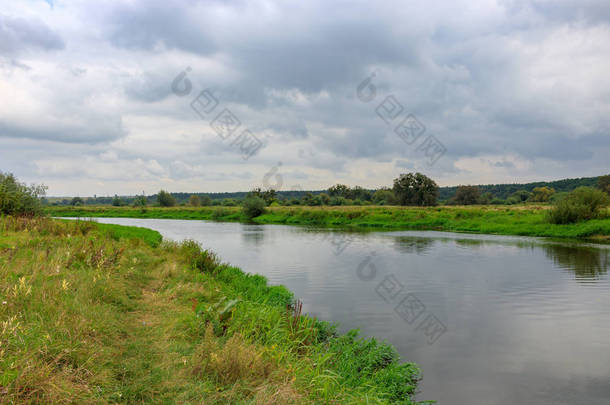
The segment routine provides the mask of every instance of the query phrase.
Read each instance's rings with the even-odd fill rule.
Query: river
[[[166,238],[176,240],[193,239],[219,254],[222,259],[248,272],[262,274],[273,284],[283,284],[302,300],[304,312],[321,319],[339,323],[341,332],[358,327],[364,335],[386,340],[397,348],[403,360],[417,362],[424,372],[418,400],[437,400],[439,404],[497,405],[516,404],[610,404],[610,279],[608,275],[610,247],[606,245],[551,241],[533,238],[425,232],[380,232],[356,233],[276,225],[253,225],[182,220],[97,218],[99,222],[147,227],[158,231]]]

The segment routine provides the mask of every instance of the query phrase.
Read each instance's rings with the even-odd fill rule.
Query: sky
[[[162,188],[175,192],[247,191],[258,186],[282,190],[323,189],[337,183],[375,188],[389,185],[401,173],[420,171],[443,185],[525,182],[600,175],[610,172],[610,6],[609,0],[501,0],[353,1],[135,0],[123,1],[3,0],[0,6],[0,171],[13,173],[23,182],[47,185],[51,196],[72,196],[153,194]]]

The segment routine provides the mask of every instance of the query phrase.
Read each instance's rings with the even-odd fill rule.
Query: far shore
[[[416,207],[390,206],[288,206],[267,207],[264,214],[249,220],[242,214],[241,207],[212,206],[200,207],[181,206],[177,207],[148,207],[142,208],[106,206],[54,206],[46,207],[45,211],[48,215],[58,217],[109,217],[208,220],[227,222],[244,222],[264,224],[279,224],[345,228],[357,230],[426,230],[488,234],[530,236],[592,240],[603,242],[610,240],[610,218],[597,219],[564,225],[551,224],[547,221],[546,212],[550,206],[542,204],[526,205],[487,205]]]

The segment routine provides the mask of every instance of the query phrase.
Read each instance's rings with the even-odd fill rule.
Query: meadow
[[[264,214],[252,219],[252,222],[263,224],[280,224],[348,228],[366,230],[430,230],[441,231],[565,238],[607,240],[610,236],[610,218],[606,212],[605,218],[561,225],[548,223],[547,212],[549,205],[531,205],[501,206],[491,205],[419,207],[379,206],[308,207],[304,206],[276,207],[268,207]],[[144,208],[97,206],[85,207],[46,207],[47,214],[58,217],[122,217],[145,218],[185,219],[228,221],[248,221],[242,213],[240,207],[150,207]]]
[[[369,339],[361,339],[355,330],[344,335],[337,334],[333,325],[302,315],[300,303],[283,286],[269,286],[264,277],[249,274],[220,260],[215,254],[190,241],[179,243],[164,242],[157,232],[147,229],[43,218],[17,218],[0,216],[0,399],[2,403],[91,403],[280,404],[415,404],[414,397],[421,374],[415,363],[401,363],[392,346]],[[161,212],[176,214],[191,211],[166,210]]]

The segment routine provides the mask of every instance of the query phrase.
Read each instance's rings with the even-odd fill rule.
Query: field
[[[255,223],[302,225],[332,227],[345,227],[370,230],[429,230],[493,234],[552,237],[557,238],[585,238],[603,240],[610,238],[610,217],[565,225],[555,225],[547,222],[546,217],[547,205],[490,206],[480,206],[403,207],[383,206],[315,207],[270,207],[265,214],[253,219]],[[47,207],[46,212],[53,216],[159,218],[229,221],[245,221],[239,207],[174,207],[170,208],[150,207],[143,210],[138,208],[122,207],[95,206],[91,207]]]
[[[393,348],[375,341],[358,339],[356,332],[338,336],[331,325],[302,315],[290,292],[281,286],[269,286],[263,277],[244,273],[239,269],[223,263],[212,253],[189,241],[180,244],[163,242],[159,234],[148,229],[101,225],[91,222],[0,217],[0,403],[82,403],[287,404],[412,404],[421,371],[412,363],[400,363]]]

